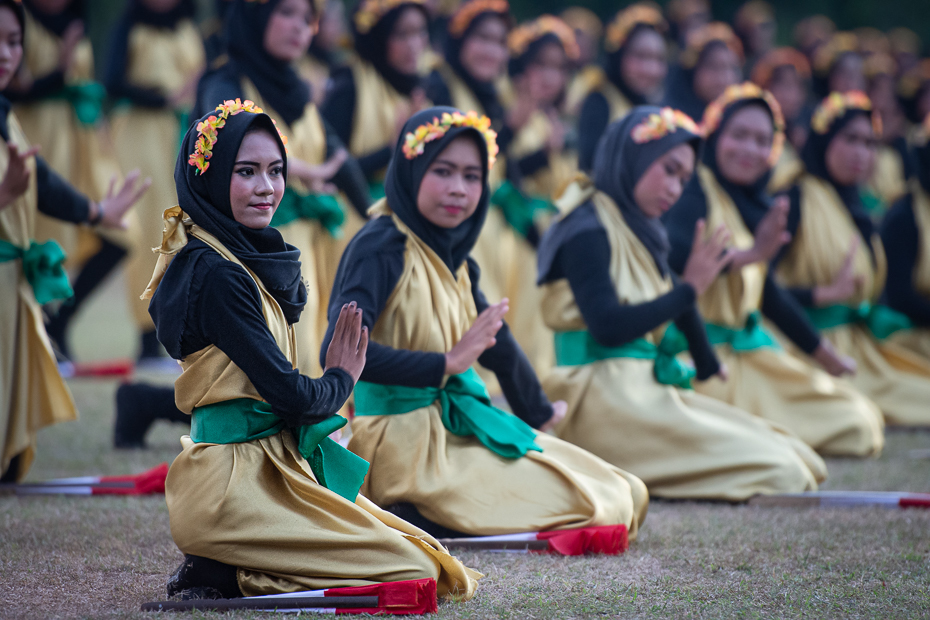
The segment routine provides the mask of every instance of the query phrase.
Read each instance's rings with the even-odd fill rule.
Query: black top
[[[887,259],[887,277],[884,294],[885,302],[894,309],[905,314],[918,326],[930,326],[930,299],[916,291],[914,285],[914,276],[920,251],[920,237],[914,213],[913,197],[910,193],[899,200],[885,216],[880,231]]]
[[[588,173],[592,169],[598,143],[605,131],[610,121],[610,113],[609,104],[606,98],[601,92],[596,91],[589,94],[584,101],[580,110],[578,121],[578,133],[579,169]]]
[[[193,111],[194,115],[201,116],[211,111],[218,105],[227,100],[244,99],[245,95],[242,89],[241,78],[230,66],[227,65],[203,75],[198,85],[197,101]],[[349,156],[331,180],[346,196],[352,205],[363,219],[367,219],[367,210],[370,205],[370,197],[367,182],[358,161]],[[326,159],[330,158],[335,152],[344,147],[344,143],[324,117],[323,122],[326,144]]]
[[[696,296],[694,289],[688,284],[677,282],[671,291],[651,301],[634,305],[621,305],[609,272],[611,250],[607,234],[597,218],[593,203],[589,202],[575,209],[559,225],[574,230],[558,248],[548,272],[544,274],[546,282],[567,278],[576,302],[591,335],[598,344],[607,347],[616,347],[640,338],[668,321],[673,321],[686,337],[696,367],[698,379],[703,380],[716,374],[720,367],[695,304]]]
[[[341,260],[328,310],[329,326],[321,350],[321,361],[331,341],[336,320],[343,305],[354,300],[363,312],[363,324],[372,330],[403,272],[406,236],[395,227],[390,217],[380,217],[366,224],[354,239]],[[478,358],[479,363],[495,373],[508,403],[515,414],[534,428],[538,428],[552,417],[552,409],[528,360],[505,323],[496,336],[497,343]],[[415,387],[439,387],[445,373],[445,356],[441,353],[397,349],[370,341],[367,350],[367,363],[360,379],[370,382]],[[474,300],[479,313],[489,306],[479,286],[480,269],[470,256],[467,260]]]

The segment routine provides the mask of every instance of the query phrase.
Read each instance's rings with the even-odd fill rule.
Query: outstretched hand
[[[368,328],[362,325],[362,310],[357,308],[356,301],[343,305],[335,326],[332,339],[328,348],[325,360],[325,370],[340,368],[349,374],[356,384],[365,366],[369,336]]]
[[[91,220],[95,220],[99,213],[99,224],[104,227],[115,229],[125,229],[126,225],[123,219],[127,211],[142,197],[152,184],[151,177],[141,181],[141,173],[139,169],[134,169],[128,175],[120,188],[116,191],[116,176],[112,176],[106,197],[99,203],[91,206],[98,211],[91,213]]]
[[[0,210],[4,209],[28,190],[31,173],[26,163],[40,151],[38,146],[31,147],[22,153],[19,152],[19,147],[15,144],[8,144],[9,160],[6,172],[0,184]]]
[[[710,286],[721,271],[729,264],[733,256],[726,249],[730,236],[729,231],[722,225],[715,230],[708,240],[704,240],[706,225],[705,219],[699,219],[696,225],[692,248],[682,274],[682,281],[691,285],[698,296],[702,295]]]
[[[496,344],[496,334],[503,325],[503,318],[509,309],[509,302],[506,298],[497,304],[490,306],[479,315],[470,329],[464,334],[459,342],[445,355],[446,361],[445,374],[450,375],[464,372],[473,365],[484,351]]]

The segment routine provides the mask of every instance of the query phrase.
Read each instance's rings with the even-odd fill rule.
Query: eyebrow
[[[248,161],[238,161],[233,165],[237,166],[241,165],[245,165],[260,166],[260,162]],[[278,159],[270,163],[269,165],[273,165],[283,163],[283,159]]]
[[[454,168],[462,167],[457,164],[448,160],[438,159],[434,161],[437,163],[447,165]],[[479,165],[470,165],[463,166],[466,170],[471,169],[475,169],[480,170],[483,168]]]

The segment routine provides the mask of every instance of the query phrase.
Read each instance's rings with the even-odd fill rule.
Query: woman
[[[317,359],[322,337],[326,329],[325,310],[342,247],[337,239],[348,216],[334,196],[329,194],[330,182],[346,193],[355,208],[346,227],[350,237],[361,227],[370,201],[364,176],[355,159],[347,158],[342,142],[323,120],[314,104],[309,86],[298,76],[293,64],[304,55],[312,37],[322,2],[315,6],[308,0],[270,0],[263,3],[237,0],[227,15],[227,62],[207,73],[198,84],[199,101],[196,108],[201,115],[224,102],[238,98],[251,100],[266,111],[289,138],[290,179],[282,202],[271,224],[280,230],[286,241],[301,250],[303,277],[308,286],[308,302],[296,327],[301,372],[306,374],[319,371]]]
[[[729,380],[710,379],[695,386],[697,391],[785,427],[821,454],[848,456],[871,456],[879,453],[883,445],[883,422],[880,410],[848,384],[830,377],[854,372],[853,362],[837,354],[829,341],[814,330],[800,305],[776,283],[766,267],[787,240],[787,198],[772,202],[767,190],[772,162],[777,159],[779,146],[784,142],[784,121],[774,96],[749,82],[729,88],[706,111],[703,124],[706,143],[696,176],[664,219],[672,246],[668,264],[679,273],[685,268],[698,220],[706,220],[709,227],[726,226],[731,236],[732,263],[697,300],[716,354],[728,369]],[[761,324],[762,316],[775,324],[796,346],[817,361],[827,372],[812,367],[809,363],[782,350]]]
[[[137,167],[154,180],[153,187],[134,211],[130,224],[130,255],[126,270],[130,282],[139,282],[149,277],[151,248],[158,244],[162,210],[176,202],[175,191],[170,179],[180,137],[186,128],[186,122],[180,118],[190,107],[197,81],[204,66],[205,53],[199,31],[193,22],[194,6],[192,0],[131,0],[126,11],[114,29],[106,75],[106,86],[110,97],[116,101],[111,123],[118,160],[126,167]],[[130,304],[142,341],[140,359],[158,358],[162,354],[147,307],[134,292],[129,292]]]
[[[740,40],[727,25],[721,22],[712,22],[696,30],[689,36],[687,46],[681,53],[680,64],[671,78],[664,104],[680,110],[693,118],[701,118],[707,105],[723,93],[728,86],[738,83],[742,76],[743,49]]]
[[[703,240],[704,222],[697,227],[696,241],[681,281],[673,280],[667,263],[668,241],[659,217],[674,204],[691,174],[700,142],[699,130],[690,118],[669,108],[642,106],[609,127],[596,158],[593,184],[585,179],[570,185],[559,201],[563,214],[543,240],[540,251],[539,280],[544,289],[543,310],[547,325],[556,331],[557,366],[543,382],[547,396],[568,401],[568,413],[556,430],[559,437],[590,450],[617,466],[634,472],[645,482],[651,494],[659,497],[743,501],[758,493],[798,492],[815,489],[826,473],[823,461],[798,439],[745,412],[679,386],[686,386],[694,375],[673,357],[682,345],[663,337],[665,325],[674,320],[694,357],[698,380],[725,373],[708,342],[694,302],[731,259],[724,249],[727,232],[718,227],[707,241]]]
[[[310,83],[312,99],[316,105],[322,105],[329,81],[336,70],[344,65],[345,46],[348,40],[348,25],[346,21],[345,4],[339,0],[329,0],[320,3],[321,15],[318,20],[318,26],[306,54],[297,62],[297,69],[302,78]]]
[[[288,161],[283,142],[272,119],[249,101],[224,102],[187,132],[175,171],[179,206],[165,211],[165,231],[155,272],[146,292],[160,340],[184,370],[174,386],[177,404],[192,417],[191,435],[182,438],[183,450],[173,463],[165,486],[173,539],[187,557],[168,583],[168,595],[189,598],[227,598],[421,578],[437,579],[440,596],[472,597],[478,575],[447,554],[433,538],[377,508],[357,493],[369,465],[327,437],[347,422],[337,414],[364,366],[368,336],[354,303],[342,308],[322,377],[314,380],[298,372],[293,328],[308,297],[300,275],[300,253],[268,225],[285,192]]]
[[[383,193],[383,177],[400,129],[411,114],[425,105],[422,87],[421,63],[428,46],[428,15],[423,0],[397,2],[390,0],[360,0],[352,16],[352,29],[357,55],[348,65],[333,73],[331,88],[321,109],[323,115],[349,149],[349,153],[357,159],[370,184],[372,196],[379,199]]]
[[[35,223],[38,212],[67,222],[121,228],[123,215],[147,187],[147,183],[137,184],[138,174],[132,175],[118,193],[111,192],[100,202],[93,202],[77,192],[36,155],[37,148],[31,147],[7,100],[0,96],[0,131],[5,147],[0,158],[0,291],[0,392],[0,482],[17,482],[24,479],[34,458],[36,435],[41,428],[60,422],[77,419],[77,411],[68,389],[58,372],[56,361],[43,325],[42,304],[72,296],[67,276],[62,266],[64,254],[55,242],[35,243]],[[14,0],[1,0],[0,5],[0,90],[5,89],[18,69],[23,56],[25,17],[22,5]]]
[[[808,313],[815,327],[825,335],[840,354],[851,357],[856,362],[856,374],[850,379],[854,386],[880,407],[888,424],[905,425],[929,425],[930,421],[926,403],[930,397],[930,362],[888,341],[887,337],[908,324],[905,318],[878,303],[886,277],[885,250],[861,201],[860,189],[871,173],[877,142],[877,118],[872,113],[871,103],[863,93],[854,91],[846,94],[833,93],[819,104],[813,114],[810,135],[802,153],[806,172],[789,194],[791,205],[787,222],[791,239],[777,264],[776,279],[792,292]]]
[[[544,429],[558,420],[565,404],[549,404],[529,363],[502,321],[508,301],[489,305],[481,291],[477,266],[468,256],[480,232],[489,203],[488,172],[497,150],[489,119],[438,106],[414,115],[404,128],[404,138],[398,143],[386,180],[386,199],[372,207],[374,217],[350,244],[342,259],[329,311],[331,335],[342,304],[355,299],[372,334],[367,365],[355,392],[356,413],[349,449],[373,464],[363,489],[367,496],[432,532],[447,535],[485,535],[621,524],[634,536],[645,515],[647,496],[641,481],[581,450],[532,429]],[[491,406],[485,386],[472,368],[477,361],[494,372],[516,417]]]
[[[608,124],[624,117],[634,106],[658,101],[661,97],[665,79],[668,73],[667,46],[664,36],[668,28],[660,9],[652,3],[638,3],[620,11],[608,26],[605,43],[606,58],[603,70],[599,71],[594,87],[582,105],[579,120],[579,168],[586,171],[591,170],[597,145]]]
[[[812,58],[811,63],[814,70],[814,92],[819,97],[825,97],[833,92],[844,93],[854,91],[864,91],[866,87],[863,56],[859,51],[859,41],[855,34],[848,32],[838,32],[833,34],[827,42],[818,47]]]

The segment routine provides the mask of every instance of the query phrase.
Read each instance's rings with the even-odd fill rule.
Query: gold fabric
[[[783,145],[783,149],[777,162],[772,171],[772,175],[767,188],[770,193],[775,193],[787,190],[793,185],[796,180],[804,171],[804,165],[795,148],[790,141],[786,140]]]
[[[352,134],[348,146],[350,153],[357,158],[380,150],[386,147],[393,149],[395,141],[396,111],[400,105],[409,105],[410,99],[397,92],[377,71],[373,65],[355,57],[350,63],[356,90],[355,105]]]
[[[645,514],[649,498],[641,481],[580,449],[542,433],[535,438],[543,453],[532,451],[514,461],[497,456],[473,437],[459,437],[444,429],[439,401],[427,407],[397,416],[355,416],[349,449],[371,462],[371,470],[361,492],[383,507],[402,501],[414,504],[423,516],[446,527],[475,536],[625,523],[634,538]],[[375,208],[375,214],[392,217],[399,230],[407,235],[404,270],[372,332],[372,341],[395,348],[446,353],[462,338],[477,316],[466,265],[453,275],[437,255],[408,229],[381,201]]]
[[[589,94],[597,91],[604,96],[607,101],[609,110],[609,121],[614,122],[626,116],[634,106],[628,99],[609,79],[601,67],[594,65],[586,67],[581,71],[573,82],[566,99],[568,109],[572,110],[580,107]],[[572,97],[577,97],[583,93],[583,95],[573,106]],[[573,93],[572,88],[577,88],[577,93]]]
[[[568,402],[568,414],[556,429],[559,437],[582,447],[643,479],[652,495],[671,498],[716,499],[741,502],[758,493],[800,492],[815,489],[827,473],[823,461],[806,445],[784,428],[696,392],[660,385],[654,378],[652,360],[616,358],[583,365],[555,367],[542,384],[549,398]],[[614,201],[599,191],[592,196],[598,219],[607,233],[611,249],[609,272],[621,304],[634,305],[654,300],[669,291],[672,283],[660,274],[651,255],[627,225]],[[545,284],[543,306],[546,323],[556,331],[570,331],[588,329],[566,279]],[[661,326],[643,337],[653,343],[659,342],[666,326]]]
[[[77,419],[77,410],[70,393],[58,371],[56,360],[45,330],[42,311],[22,270],[22,261],[17,260],[0,263],[0,373],[0,471],[6,471],[13,457],[21,455],[17,480],[24,479],[35,456],[35,442],[38,430],[53,424]],[[37,190],[34,158],[27,162],[30,178],[26,192],[0,211],[0,239],[26,249],[34,235],[37,210]],[[15,144],[22,153],[29,148],[29,143],[15,115],[11,113],[8,118],[10,137],[8,144]],[[5,174],[9,160],[8,150],[3,147],[0,151],[0,176]]]
[[[852,298],[841,302],[854,307],[863,302],[876,302],[883,289],[886,271],[885,255],[879,235],[873,235],[874,261],[851,216],[834,189],[827,182],[806,174],[800,181],[801,199],[801,218],[798,230],[777,271],[778,280],[787,287],[808,288],[829,285],[840,271],[853,240],[859,238],[860,244],[853,262],[853,273],[863,279]],[[930,361],[921,357],[890,341],[879,342],[861,325],[846,325],[824,332],[838,351],[853,358],[857,364],[857,372],[850,380],[854,387],[880,406],[888,424],[930,425],[930,409],[925,405],[930,399]]]
[[[118,158],[124,170],[140,169],[143,177],[151,177],[153,184],[134,206],[128,217],[130,249],[126,267],[130,306],[137,326],[142,332],[154,329],[147,303],[140,301],[131,283],[146,282],[151,274],[152,248],[159,244],[163,210],[178,203],[174,181],[174,171],[182,129],[172,108],[153,109],[121,104],[112,113],[112,130]],[[205,63],[203,47],[199,32],[192,22],[183,21],[174,29],[162,29],[141,25],[134,26],[129,35],[126,80],[137,86],[156,89],[166,96],[177,93],[201,72]]]
[[[290,432],[285,431],[266,438],[238,444],[194,443],[188,435],[182,438],[183,450],[172,465],[165,486],[172,536],[182,552],[207,557],[238,567],[238,585],[246,596],[424,578],[437,579],[439,596],[469,599],[474,594],[480,574],[465,567],[429,535],[373,505],[360,494],[354,504],[319,485]],[[213,345],[182,360],[183,373],[174,386],[179,407],[188,413],[195,407],[236,398],[261,399],[246,375]],[[264,317],[279,347],[296,368],[296,349],[293,333],[277,303],[254,274],[249,272],[261,292]],[[195,225],[189,231],[228,259],[246,268],[219,241]]]
[[[719,359],[729,369],[730,379],[725,382],[716,377],[695,385],[696,391],[786,427],[820,453],[833,455],[868,456],[877,454],[884,445],[883,419],[879,408],[845,381],[834,378],[809,362],[786,351],[768,348],[736,353],[727,345],[719,345],[715,348]],[[721,274],[698,300],[698,308],[707,322],[735,329],[743,328],[749,314],[760,310],[766,270],[765,263],[757,263]],[[699,181],[707,199],[707,230],[712,231],[722,224],[731,232],[731,247],[744,251],[753,247],[754,239],[730,196],[717,181],[712,171],[702,164],[698,171]]]
[[[907,181],[904,169],[904,163],[898,150],[891,145],[881,144],[877,150],[873,172],[869,185],[872,190],[883,202],[887,209],[907,192]]]

